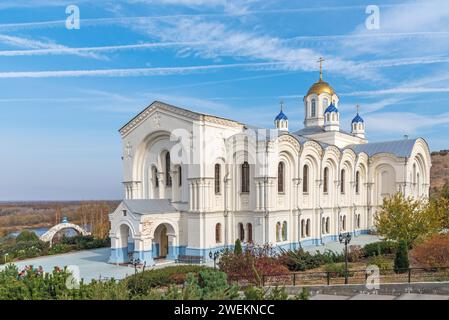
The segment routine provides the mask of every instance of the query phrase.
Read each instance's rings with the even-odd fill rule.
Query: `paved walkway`
[[[340,253],[344,251],[344,244],[342,244],[337,241],[333,241],[325,244],[324,245],[305,247],[304,250],[313,253],[317,250],[321,252],[323,252],[326,250],[330,250],[335,252]],[[378,236],[372,235],[360,235],[358,236],[353,236],[350,243],[349,242],[349,246],[353,245],[357,245],[362,247],[367,244],[379,241],[382,239]]]
[[[23,268],[27,265],[32,265],[36,267],[42,266],[46,272],[51,272],[55,266],[63,267],[64,266],[75,266],[79,268],[80,277],[89,283],[92,279],[109,278],[122,279],[129,275],[134,274],[134,268],[132,267],[109,264],[107,263],[110,253],[110,248],[103,248],[69,253],[57,255],[40,257],[21,261],[15,263],[19,269]],[[324,245],[308,247],[304,249],[312,253],[318,250],[322,252],[328,249],[337,252],[342,252],[345,246],[337,242],[331,242]],[[351,244],[364,246],[362,245],[380,240],[377,236],[367,235],[361,235],[353,238]],[[174,261],[160,261],[155,267],[147,268],[148,269],[162,268],[168,265],[173,265]],[[209,261],[205,264],[213,268],[213,261]],[[1,270],[5,266],[0,266]]]
[[[45,272],[51,272],[55,266],[75,266],[79,268],[80,277],[86,282],[90,282],[92,279],[109,278],[122,279],[129,275],[131,275],[135,272],[133,267],[116,265],[107,263],[110,253],[110,248],[102,248],[57,255],[40,257],[16,262],[14,263],[21,269],[28,265],[32,265],[36,267],[42,266]],[[162,262],[154,267],[147,269],[161,268],[173,263],[175,262]],[[0,268],[1,269],[5,268],[3,264]]]

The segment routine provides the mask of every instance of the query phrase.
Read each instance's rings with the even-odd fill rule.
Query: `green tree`
[[[243,251],[240,239],[237,239],[235,242],[234,253],[237,254],[242,254]]]
[[[394,269],[396,273],[405,273],[409,267],[408,248],[408,244],[403,240],[402,239],[399,243],[398,250],[397,250],[394,262]]]
[[[435,210],[435,206],[431,205],[428,201],[421,199],[415,199],[411,197],[405,198],[401,193],[397,193],[393,196],[384,198],[383,205],[375,217],[375,225],[379,234],[388,239],[398,241],[403,240],[412,247],[418,241],[434,233],[438,232],[441,228],[441,218],[439,213]]]
[[[441,196],[437,198],[431,199],[429,206],[429,210],[435,215],[439,218],[440,229],[449,229],[449,198],[447,198],[443,195],[441,195]]]
[[[440,197],[445,199],[449,201],[449,182],[446,182],[442,188],[439,193]]]
[[[27,230],[23,230],[16,238],[16,242],[21,242],[34,241],[38,241],[39,239],[39,238],[34,232]]]

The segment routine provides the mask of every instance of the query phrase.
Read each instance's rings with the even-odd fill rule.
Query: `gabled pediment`
[[[238,126],[242,126],[242,124],[236,121],[205,114],[193,111],[178,107],[159,101],[155,101],[151,104],[120,129],[119,131],[122,136],[126,135],[144,121],[152,117],[157,127],[161,117],[156,113],[160,112],[164,114],[172,116],[181,118],[185,120],[198,121],[203,121],[217,123],[223,125],[234,127]]]

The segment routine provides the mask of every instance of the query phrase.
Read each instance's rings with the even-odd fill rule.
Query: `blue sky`
[[[360,104],[370,141],[400,139],[405,135],[426,137],[432,150],[449,149],[449,5],[448,1],[372,1],[186,0],[72,0],[1,0],[0,8],[0,104],[2,156],[0,162],[0,201],[19,200],[121,199],[122,193],[121,144],[118,129],[132,117],[156,99],[198,111],[222,116],[259,126],[272,127],[282,98],[291,129],[302,128],[303,112],[302,96],[318,77],[318,57],[325,57],[324,77],[339,94],[343,128],[348,130],[356,104]],[[371,3],[380,8],[380,29],[370,30],[365,27],[366,7]],[[80,10],[80,30],[68,30],[65,26],[67,5],[77,5]]]

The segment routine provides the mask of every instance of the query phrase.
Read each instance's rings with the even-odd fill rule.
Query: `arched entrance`
[[[175,250],[176,252],[175,239],[176,237],[174,227],[168,223],[163,223],[156,227],[154,232],[153,245],[153,257],[156,259],[175,259],[176,257]]]
[[[134,251],[134,239],[132,234],[132,230],[130,228],[127,224],[123,224],[119,227],[118,238],[118,246],[119,253],[118,251],[119,259],[118,259],[121,263],[125,263],[129,262],[133,255]]]

